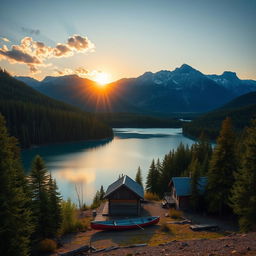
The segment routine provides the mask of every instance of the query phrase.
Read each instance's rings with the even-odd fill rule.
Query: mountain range
[[[116,81],[107,85],[101,89],[96,82],[74,75],[55,77],[47,77],[40,82],[32,78],[26,77],[16,77],[40,92],[55,99],[63,101],[91,112],[125,112],[157,114],[158,113],[167,114],[175,112],[206,112],[219,107],[225,104],[236,97],[252,91],[256,91],[256,81],[252,80],[240,80],[234,72],[226,71],[221,75],[206,75],[184,63],[182,66],[172,71],[164,70],[155,73],[147,72],[136,78],[127,78]]]

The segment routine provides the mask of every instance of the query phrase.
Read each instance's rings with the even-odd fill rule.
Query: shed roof
[[[171,181],[172,182],[174,187],[175,187],[177,197],[178,196],[190,196],[192,192],[191,191],[191,178],[189,177],[173,177]],[[208,181],[207,177],[199,177],[198,182],[198,189],[200,193],[202,193],[204,192]]]
[[[143,199],[144,197],[144,191],[143,187],[128,176],[126,175],[124,175],[116,181],[110,185],[109,186],[106,192],[105,197],[106,198],[116,190],[123,186],[127,187],[129,189],[139,196],[139,197]]]

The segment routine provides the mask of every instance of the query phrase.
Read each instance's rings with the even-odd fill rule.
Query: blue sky
[[[0,37],[8,39],[10,43],[0,39],[0,47],[7,46],[10,52],[12,45],[20,45],[20,41],[25,37],[31,37],[34,42],[42,42],[53,51],[55,46],[59,43],[67,45],[67,40],[74,35],[78,35],[89,40],[95,47],[82,51],[72,48],[71,54],[59,57],[53,56],[44,58],[39,65],[35,65],[38,73],[31,73],[27,63],[8,58],[4,54],[0,55],[0,66],[17,75],[30,75],[40,79],[47,75],[52,75],[62,71],[71,72],[80,68],[87,70],[89,74],[96,72],[104,72],[110,75],[110,80],[114,80],[124,77],[135,77],[147,71],[155,72],[164,69],[172,70],[176,67],[186,63],[207,74],[213,73],[220,74],[225,70],[235,71],[240,78],[256,79],[256,0],[216,0],[212,1],[206,0],[126,0],[71,0],[32,1],[28,0],[1,0],[0,17]]]

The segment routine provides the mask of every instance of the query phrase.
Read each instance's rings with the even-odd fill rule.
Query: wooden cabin
[[[189,209],[190,205],[190,198],[192,193],[191,190],[191,178],[189,177],[173,177],[170,182],[169,185],[171,189],[171,195],[173,199],[175,202],[176,209],[179,209],[184,210]],[[205,190],[207,183],[207,177],[200,177],[198,180],[198,189],[199,193],[203,194]]]
[[[142,186],[129,177],[130,176],[125,175],[113,183],[109,186],[106,192],[105,197],[108,201],[108,214],[111,216],[140,216],[141,212],[141,202],[144,198],[144,191]]]

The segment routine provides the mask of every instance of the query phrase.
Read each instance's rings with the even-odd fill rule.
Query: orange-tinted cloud
[[[67,75],[75,74],[81,77],[87,77],[90,73],[90,71],[82,67],[79,67],[73,70],[68,68],[67,68],[60,70],[57,68],[54,70],[54,75],[58,76],[62,76]]]
[[[54,47],[47,46],[42,42],[35,41],[30,37],[26,37],[22,39],[20,45],[12,45],[10,50],[5,44],[0,50],[0,57],[7,59],[11,63],[17,63],[26,64],[29,68],[32,73],[38,72],[38,66],[44,66],[47,59],[54,58],[68,57],[73,56],[75,52],[81,52],[83,53],[94,49],[94,45],[87,37],[83,37],[78,35],[73,35],[72,37],[68,38],[67,43],[59,43]]]
[[[7,38],[5,37],[1,37],[3,38],[0,38],[1,40],[6,42],[10,42],[11,41]]]

